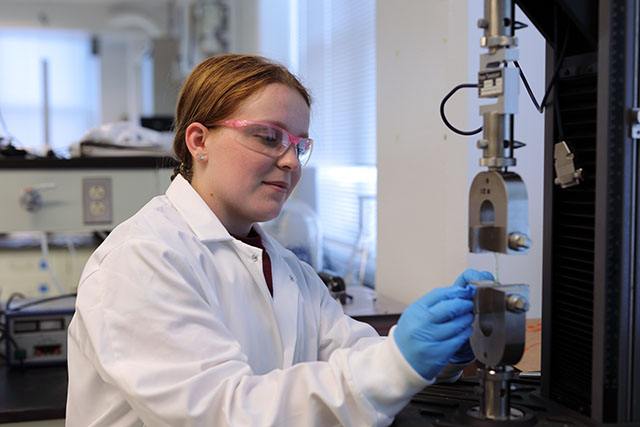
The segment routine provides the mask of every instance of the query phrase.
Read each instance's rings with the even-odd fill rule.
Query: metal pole
[[[43,59],[41,63],[42,64],[43,92],[43,138],[44,136],[43,155],[47,156],[51,150],[50,141],[49,104],[49,96],[48,73],[48,63],[47,59]]]

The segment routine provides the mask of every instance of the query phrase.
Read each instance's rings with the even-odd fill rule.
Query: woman
[[[166,194],[153,199],[131,218],[117,227],[89,259],[79,283],[76,312],[69,328],[69,385],[66,423],[70,426],[225,426],[388,425],[413,394],[429,384],[448,362],[474,359],[465,343],[470,333],[473,288],[465,285],[470,280],[488,278],[483,274],[468,270],[453,287],[435,290],[408,307],[390,339],[379,337],[371,327],[346,316],[312,269],[262,231],[257,223],[276,218],[298,181],[314,144],[308,137],[311,98],[305,88],[285,68],[260,57],[228,54],[209,58],[196,67],[184,83],[177,106],[174,150],[182,163]],[[446,368],[449,376],[456,375],[464,364]]]

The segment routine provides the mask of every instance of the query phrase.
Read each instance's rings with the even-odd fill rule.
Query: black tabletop
[[[37,159],[7,158],[0,157],[0,170],[7,169],[110,169],[135,168],[151,168],[155,169],[166,168],[172,168],[179,164],[175,159],[167,157],[146,157],[133,156],[129,157],[87,157],[64,159],[55,159],[41,158]]]
[[[12,368],[2,365],[0,369],[0,423],[53,419],[61,419],[65,417],[65,412],[67,388],[67,366]]]

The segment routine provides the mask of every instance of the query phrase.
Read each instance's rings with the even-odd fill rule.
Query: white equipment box
[[[67,329],[74,313],[75,296],[71,295],[64,298],[53,300],[17,300],[4,312],[5,322],[6,359],[9,366],[28,366],[66,364],[67,358]]]
[[[0,162],[0,175],[2,203],[3,207],[0,211],[0,232],[41,231],[54,232],[110,230],[136,212],[153,197],[164,193],[169,184],[173,168],[162,159],[144,158],[79,158],[71,159],[4,160]]]

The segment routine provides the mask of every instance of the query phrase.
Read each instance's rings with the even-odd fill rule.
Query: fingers
[[[470,326],[457,334],[446,339],[442,340],[443,349],[449,350],[448,358],[452,357],[461,347],[467,343],[474,329]],[[470,356],[471,360],[474,356]],[[470,352],[471,350],[469,345]]]
[[[472,299],[476,289],[450,286],[450,287],[437,288],[426,294],[418,300],[420,304],[426,308],[430,307],[439,302],[444,300],[457,298],[462,299]]]
[[[452,354],[463,345],[463,344],[470,336],[473,331],[471,324],[473,317],[472,315],[464,315],[450,322],[433,326],[433,328],[430,332],[430,336],[433,341],[443,343],[452,339],[457,339],[458,345],[453,349]]]
[[[474,304],[473,301],[465,299],[457,299],[444,300],[430,307],[427,312],[427,315],[431,323],[439,324],[448,322],[459,317],[467,314],[471,314],[473,319],[472,313]]]
[[[472,284],[468,284],[466,288],[471,290],[472,296],[472,297],[475,296],[476,290],[477,292],[477,287],[474,285]]]
[[[429,308],[426,314],[427,320],[430,325],[430,330],[429,334],[435,341],[443,341],[461,334],[462,332],[471,327],[474,317],[472,312],[473,308],[473,302],[465,299],[451,299],[441,301]]]
[[[495,281],[494,276],[490,272],[486,271],[480,271],[473,269],[466,269],[455,281],[453,286],[460,287],[465,287],[472,281],[479,281],[488,280]]]

